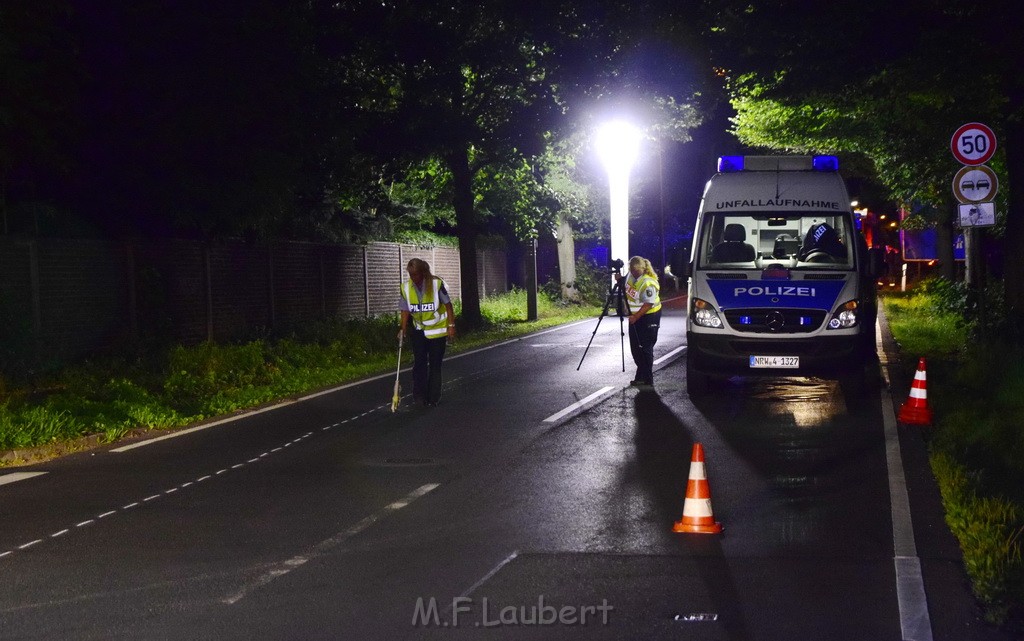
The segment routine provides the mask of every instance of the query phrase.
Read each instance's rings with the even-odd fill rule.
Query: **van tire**
[[[839,383],[844,395],[848,398],[860,399],[866,395],[868,384],[866,373],[863,370],[857,373],[845,375],[839,379]]]
[[[692,362],[688,354],[687,360],[686,373],[686,385],[688,395],[692,398],[709,392],[710,388],[710,377],[709,375],[699,371],[692,365]]]

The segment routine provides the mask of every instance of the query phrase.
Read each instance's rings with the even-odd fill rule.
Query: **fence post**
[[[268,300],[269,321],[272,331],[276,326],[276,305],[275,301],[276,295],[274,279],[273,240],[268,241],[267,266]]]
[[[207,325],[207,342],[213,342],[214,332],[212,293],[211,254],[209,241],[203,243],[203,260],[205,280],[205,285]]]
[[[41,296],[40,285],[39,261],[37,241],[33,239],[28,241],[29,255],[29,263],[31,298],[32,330],[35,347],[33,351],[38,359],[42,344]]]
[[[481,256],[479,261],[480,285],[482,292],[481,297],[486,299],[487,295],[486,270],[487,272],[487,250],[484,249],[480,251]]]
[[[526,262],[527,321],[534,321],[538,319],[538,293],[536,252],[537,246],[537,239],[535,235],[528,240]]]
[[[126,263],[127,275],[129,315],[129,322],[130,336],[135,341],[138,337],[137,286],[136,281],[136,270],[134,244],[129,240],[125,246],[126,252]]]
[[[320,281],[321,309],[322,316],[326,318],[327,314],[326,287],[325,276],[325,262],[324,253],[325,249],[323,245],[318,244],[319,273]]]
[[[363,271],[362,278],[365,308],[365,317],[370,317],[370,299],[368,257],[368,245],[363,245]]]

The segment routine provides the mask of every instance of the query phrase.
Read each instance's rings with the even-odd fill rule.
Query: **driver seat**
[[[722,242],[715,246],[711,254],[711,261],[716,262],[740,262],[753,261],[757,255],[753,246],[745,242],[746,236],[745,228],[740,224],[733,223],[725,226]]]

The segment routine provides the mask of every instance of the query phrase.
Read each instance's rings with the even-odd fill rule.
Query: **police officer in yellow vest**
[[[442,279],[431,274],[429,263],[414,257],[408,262],[407,269],[410,279],[402,285],[400,305],[401,317],[398,337],[400,342],[406,335],[410,318],[412,322],[412,328],[408,330],[414,354],[413,379],[413,395],[415,400],[420,400],[427,406],[436,406],[441,397],[442,385],[441,367],[448,338],[455,338],[455,316],[450,296]]]
[[[661,315],[660,286],[658,278],[650,262],[643,257],[635,256],[629,260],[629,275],[625,278],[624,293],[630,314],[628,318],[630,347],[634,361],[637,366],[637,373],[630,385],[639,386],[653,386],[653,373],[654,347],[657,341]]]

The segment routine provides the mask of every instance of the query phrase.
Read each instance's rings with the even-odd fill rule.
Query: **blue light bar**
[[[803,326],[807,325],[811,325],[813,321],[812,317],[805,316],[801,316],[800,319],[800,325]]]
[[[814,156],[812,162],[812,168],[816,171],[838,171],[839,167],[839,161],[837,156],[833,156]]]
[[[740,324],[747,325],[751,325],[752,321],[750,316],[742,316],[739,318]]]
[[[718,172],[722,173],[726,173],[743,171],[744,167],[744,156],[724,156],[718,158]]]

